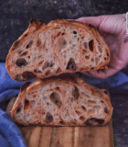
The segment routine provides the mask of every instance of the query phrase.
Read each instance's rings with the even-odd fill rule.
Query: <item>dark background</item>
[[[45,22],[47,22],[53,19],[62,18],[77,18],[83,16],[90,16],[106,14],[111,14],[124,13],[127,11],[128,7],[128,1],[126,0],[0,0],[0,61],[5,61],[5,58],[11,45],[24,31],[27,27],[31,19],[39,18],[43,20]],[[127,115],[128,107],[128,95],[120,93],[118,94],[111,93],[112,97],[112,102],[115,109],[114,110],[113,120],[114,132],[114,136],[115,146],[118,147],[128,147],[128,113]]]
[[[14,40],[16,40],[24,31],[27,27],[31,19],[39,18],[46,22],[47,22],[53,19],[60,18],[77,18],[83,16],[88,16],[106,14],[126,13],[128,7],[128,3],[127,0],[124,1],[120,0],[0,0],[0,61],[4,61],[8,51],[10,47]]]

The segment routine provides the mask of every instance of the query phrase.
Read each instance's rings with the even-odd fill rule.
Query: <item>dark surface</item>
[[[124,92],[119,94],[112,93],[111,96],[112,103],[114,108],[113,119],[114,136],[114,143],[115,147],[128,147],[128,92],[126,93],[125,94]]]
[[[11,0],[0,0],[0,61],[5,61],[5,58],[9,49],[13,42],[14,41],[20,36],[27,27],[30,20],[35,18],[39,18],[43,20],[45,22],[47,22],[53,19],[60,18],[76,18],[82,16],[88,16],[106,14],[112,14],[123,13],[127,12],[128,4],[127,0],[119,1],[121,0],[64,0]],[[115,109],[114,110],[113,121],[115,146],[118,147],[127,147],[128,145],[128,112],[127,114],[128,108],[128,96],[123,94],[112,94],[112,102]]]

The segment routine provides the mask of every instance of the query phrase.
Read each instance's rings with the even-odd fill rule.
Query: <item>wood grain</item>
[[[113,138],[113,133],[112,124],[112,120],[109,124],[103,127],[42,127],[38,126],[20,127],[27,144],[27,147],[114,147]],[[10,114],[15,98],[13,98],[7,108],[7,113]]]
[[[113,136],[112,123],[110,122],[107,126],[101,127],[38,127],[40,126],[34,127],[22,127],[21,130],[24,136],[28,147],[114,147],[113,140]]]

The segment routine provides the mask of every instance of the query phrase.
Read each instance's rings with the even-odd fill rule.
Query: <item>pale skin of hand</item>
[[[90,24],[96,27],[99,31],[101,35],[104,39],[108,46],[110,50],[111,56],[110,62],[108,68],[108,69],[101,70],[97,71],[83,72],[85,74],[92,77],[104,79],[115,74],[116,73],[121,70],[128,65],[128,35],[126,35],[126,25],[125,14],[121,14],[117,15],[107,15],[92,17],[82,17],[75,20],[78,21],[82,22],[86,24]]]

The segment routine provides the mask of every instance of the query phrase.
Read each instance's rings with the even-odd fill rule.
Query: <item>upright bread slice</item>
[[[110,59],[110,53],[108,47],[98,32],[94,27],[78,22],[66,20],[55,20],[45,25],[42,21],[36,20],[37,21],[32,21],[27,30],[19,37],[17,41],[14,42],[8,54],[6,61],[6,67],[11,77],[16,80],[20,81],[33,79],[34,77],[43,78],[61,74],[62,73],[70,73],[74,72],[87,71],[105,68],[108,63]]]
[[[110,121],[112,115],[112,111],[113,109],[107,91],[104,89],[99,89],[89,85],[89,84],[85,83],[82,78],[78,77],[74,79],[69,78],[71,79],[64,77],[66,78],[54,78],[42,80],[37,80],[32,83],[33,84],[25,85],[23,86],[13,107],[11,113],[12,118],[18,123],[20,124],[27,125],[31,124],[34,125],[39,124],[37,125],[56,126],[74,126],[97,125],[104,125]]]

